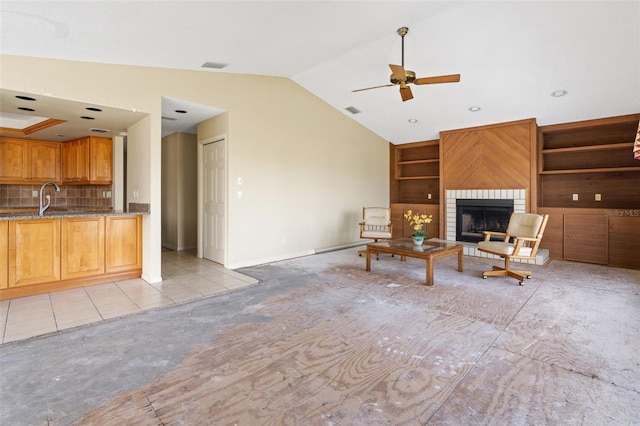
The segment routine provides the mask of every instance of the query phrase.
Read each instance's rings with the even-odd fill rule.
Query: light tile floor
[[[162,250],[162,283],[150,284],[141,279],[134,279],[89,286],[45,294],[0,301],[0,319],[1,343],[11,342],[139,312],[150,309],[180,303],[221,294],[241,288],[258,284],[258,280],[225,268],[215,262],[196,258],[193,251],[174,251]]]

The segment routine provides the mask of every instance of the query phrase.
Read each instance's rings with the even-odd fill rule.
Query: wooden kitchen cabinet
[[[8,221],[4,220],[5,221],[0,221],[0,289],[7,288],[8,284]]]
[[[60,280],[60,218],[46,218],[44,219],[29,219],[8,221],[8,287],[24,286]]]
[[[134,216],[106,216],[106,263],[105,268],[107,273],[112,273],[122,271],[128,271],[142,268],[142,217],[138,215]]]
[[[113,163],[112,142],[110,138],[94,137],[87,137],[63,143],[62,166],[62,178],[64,183],[71,184],[112,184],[112,167]]]
[[[105,273],[105,217],[73,217],[62,219],[61,238],[61,279],[71,279],[99,275]]]
[[[35,141],[35,140],[30,143],[31,158],[30,165],[31,165],[30,178],[32,182],[46,182],[50,181],[61,182],[61,144],[57,142]]]
[[[61,182],[61,144],[57,142],[41,141],[2,137],[0,141],[0,183],[15,184],[40,184],[48,181]]]
[[[62,178],[63,182],[68,184],[77,183],[89,183],[89,145],[88,138],[81,139],[64,142],[62,146]]]
[[[89,175],[90,183],[99,184],[112,184],[113,150],[112,140],[108,138],[94,137],[89,138],[90,150],[90,163]]]

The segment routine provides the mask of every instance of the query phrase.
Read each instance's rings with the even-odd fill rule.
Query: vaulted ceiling
[[[1,6],[0,52],[4,54],[194,70],[198,72],[241,73],[287,77],[392,143],[404,143],[437,138],[440,131],[535,117],[541,125],[640,112],[640,1],[493,1],[209,1],[52,1],[2,1]],[[415,71],[417,78],[460,73],[460,83],[411,86],[414,98],[403,103],[397,86],[353,93],[354,89],[389,84],[390,64],[401,64],[401,39],[396,29],[409,27],[405,40],[405,68]],[[202,109],[201,113],[216,112],[215,105],[189,107]],[[205,62],[227,65],[220,69],[202,68]],[[173,107],[189,100],[164,100]],[[355,115],[347,110],[348,106],[360,111]],[[551,96],[558,91],[566,92],[565,96]]]

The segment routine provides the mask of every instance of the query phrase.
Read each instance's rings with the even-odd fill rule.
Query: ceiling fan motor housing
[[[416,77],[415,72],[409,70],[405,70],[405,80],[404,80],[407,84],[412,83],[413,83]],[[390,82],[395,85],[397,85],[401,84],[402,80],[396,79],[392,73],[390,77]]]

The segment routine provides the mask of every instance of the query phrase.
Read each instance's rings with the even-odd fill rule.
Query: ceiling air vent
[[[206,62],[200,67],[207,68],[220,69],[224,68],[229,64],[222,63],[210,62]]]
[[[110,131],[110,130],[95,128],[90,128],[89,131],[95,133],[109,133]]]
[[[356,108],[352,106],[349,107],[345,108],[348,111],[353,114],[356,114],[362,112]]]

